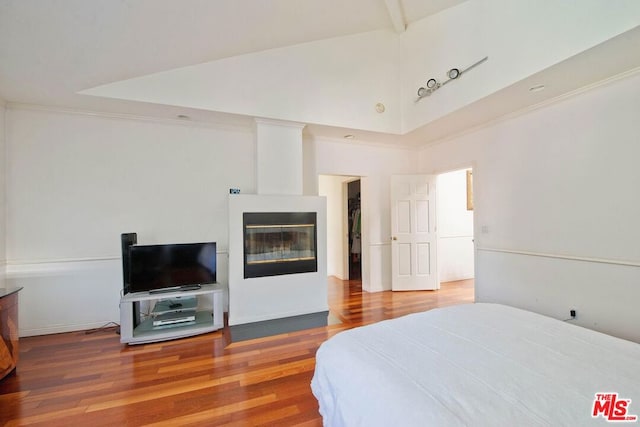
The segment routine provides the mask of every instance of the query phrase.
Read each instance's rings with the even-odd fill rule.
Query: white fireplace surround
[[[266,195],[229,195],[229,322],[230,326],[328,311],[327,294],[326,198],[322,197],[309,196]],[[243,212],[317,212],[317,260],[318,268],[316,272],[273,276],[245,279],[243,272],[244,260],[243,255],[244,247]]]

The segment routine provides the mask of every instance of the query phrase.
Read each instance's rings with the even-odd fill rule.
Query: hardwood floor
[[[331,277],[329,281],[329,302],[331,313],[343,322],[336,325],[229,344],[226,330],[190,338],[160,343],[132,346],[121,345],[114,329],[102,330],[92,334],[80,332],[24,338],[20,340],[20,359],[17,371],[0,382],[0,425],[9,426],[27,425],[72,426],[155,425],[159,426],[198,425],[232,426],[287,425],[322,426],[317,404],[309,388],[315,364],[315,352],[320,344],[339,331],[411,313],[449,305],[472,302],[474,295],[472,280],[444,283],[439,291],[362,293],[359,281],[341,281]]]

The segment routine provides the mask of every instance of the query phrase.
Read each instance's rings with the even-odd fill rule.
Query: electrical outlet
[[[570,314],[571,318],[575,318],[576,316],[576,310],[570,310]]]
[[[230,194],[240,194],[240,189],[234,188],[230,188],[229,191]]]

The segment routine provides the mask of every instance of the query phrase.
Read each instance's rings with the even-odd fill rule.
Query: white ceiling
[[[195,120],[249,123],[251,118],[207,111],[101,98],[77,94],[83,90],[112,82],[175,68],[258,51],[369,31],[394,28],[393,14],[399,14],[407,25],[465,0],[123,0],[115,1],[83,0],[0,0],[0,98],[10,102],[169,118],[175,118],[177,114],[187,114]],[[509,88],[462,111],[458,118],[445,117],[407,135],[392,137],[371,132],[357,132],[358,138],[416,146],[442,137],[507,113],[640,65],[640,55],[628,55],[629,49],[640,51],[640,30],[626,33],[608,48],[595,49],[574,60],[593,61],[594,55],[607,61],[603,65],[580,71],[579,78],[565,79],[534,99],[518,88]],[[309,131],[319,135],[342,137],[349,130],[320,126],[309,126]],[[570,62],[535,78],[545,82],[571,71]]]

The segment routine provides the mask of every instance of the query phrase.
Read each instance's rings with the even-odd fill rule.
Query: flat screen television
[[[129,247],[129,292],[178,290],[204,284],[216,283],[216,242],[207,242],[205,243],[168,244],[160,245],[133,245]]]

